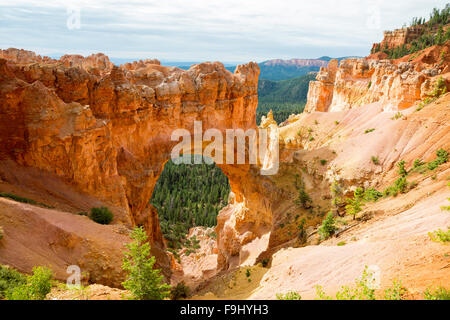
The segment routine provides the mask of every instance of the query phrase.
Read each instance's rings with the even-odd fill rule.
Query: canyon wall
[[[418,38],[423,34],[425,27],[421,25],[410,27],[406,27],[401,29],[397,29],[392,31],[384,31],[383,40],[379,43],[373,43],[372,50],[378,47],[382,49],[388,48],[389,49],[402,46],[407,44]]]
[[[149,203],[154,186],[173,147],[179,141],[171,141],[171,134],[176,129],[187,129],[192,135],[195,119],[203,122],[203,131],[212,128],[222,130],[236,128],[244,129],[256,128],[257,86],[259,71],[256,62],[238,66],[234,74],[228,72],[220,62],[193,65],[189,70],[161,66],[157,60],[146,60],[115,67],[104,54],[92,55],[86,58],[79,56],[64,56],[59,60],[41,57],[24,50],[9,49],[0,51],[0,160],[11,159],[21,166],[35,168],[59,176],[85,194],[95,197],[111,208],[115,215],[115,222],[131,226],[144,225],[151,239],[154,253],[162,265],[168,264],[164,249],[156,210]],[[253,182],[257,177],[249,166],[222,165],[222,169],[229,178],[236,201],[252,209],[242,217],[247,225],[236,228],[245,230],[247,240],[259,236],[260,224],[270,223],[270,209],[258,195],[258,184]]]
[[[344,60],[338,65],[336,60],[331,60],[327,68],[321,68],[315,81],[310,82],[306,107],[304,111],[309,112],[317,111],[326,112],[341,111],[376,102],[381,102],[386,110],[402,110],[410,107],[420,100],[425,98],[431,90],[436,79],[443,74],[447,80],[449,71],[448,66],[450,45],[448,41],[444,46],[431,48],[422,52],[417,58],[408,57],[396,60],[380,60],[369,58],[350,59]]]

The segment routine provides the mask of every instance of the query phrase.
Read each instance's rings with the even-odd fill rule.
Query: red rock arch
[[[256,127],[255,116],[257,104],[257,84],[259,69],[256,62],[238,66],[233,74],[218,62],[195,65],[188,70],[160,66],[158,61],[152,60],[142,61],[117,67],[112,64],[106,56],[99,54],[85,58],[78,56],[65,56],[59,61],[38,56],[26,51],[0,50],[0,157],[12,159],[21,165],[34,167],[58,175],[81,191],[97,198],[114,210],[116,222],[132,225],[144,225],[162,264],[165,256],[162,250],[162,240],[156,210],[148,203],[156,182],[175,142],[169,139],[173,130],[183,128],[192,132],[194,120],[202,121],[204,130],[215,128],[221,130],[237,128],[245,130]],[[247,165],[220,165],[229,180],[237,202],[245,202],[245,207],[250,209],[242,213],[232,230],[226,228],[226,217],[219,217],[219,227],[224,229],[223,237],[219,237],[219,245],[226,243],[219,261],[222,268],[227,266],[229,256],[235,254],[241,244],[249,241],[270,229],[271,217],[270,203],[260,197],[262,185],[254,182],[259,179],[257,169]]]

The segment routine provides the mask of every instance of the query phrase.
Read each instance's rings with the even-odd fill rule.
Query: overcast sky
[[[157,58],[164,61],[212,61],[233,62],[262,61],[275,58],[315,58],[325,55],[332,56],[367,55],[372,43],[381,41],[383,30],[398,28],[415,16],[428,17],[433,7],[443,8],[448,0],[311,0],[307,1],[291,0],[136,0],[66,1],[0,0],[0,49],[12,47],[28,49],[41,54],[55,56],[66,53],[76,53],[86,55],[100,51],[115,58]]]

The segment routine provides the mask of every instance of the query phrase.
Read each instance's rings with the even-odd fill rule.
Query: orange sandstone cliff
[[[115,223],[144,226],[149,233],[154,251],[161,265],[168,265],[156,211],[149,203],[153,188],[176,141],[171,141],[171,131],[180,128],[192,131],[194,119],[203,121],[203,129],[251,128],[256,127],[255,116],[257,101],[257,81],[260,68],[254,63],[238,66],[234,74],[227,71],[221,63],[205,63],[193,66],[187,71],[176,68],[162,67],[157,60],[141,61],[119,67],[113,65],[105,55],[97,54],[84,58],[80,56],[64,56],[59,60],[41,57],[24,50],[9,49],[0,51],[0,172],[2,181],[11,184],[34,180],[26,173],[28,168],[38,169],[43,180],[57,180],[69,190],[66,194],[57,194],[68,203],[75,193],[83,194],[112,209],[115,215]],[[253,193],[252,178],[246,178],[249,168],[236,168],[229,166],[224,168],[236,197],[236,201],[261,202]],[[82,204],[71,201],[70,212],[87,211],[93,201]],[[31,182],[22,189],[43,189],[41,185]],[[265,210],[263,205],[252,205]],[[246,237],[256,237],[247,233]]]
[[[401,110],[409,108],[417,102],[425,98],[432,89],[434,83],[438,77],[443,76],[449,87],[450,77],[449,63],[450,59],[450,41],[443,46],[437,46],[424,50],[415,57],[411,55],[397,60],[379,60],[371,57],[365,58],[342,60],[339,65],[336,60],[330,61],[327,68],[321,68],[315,81],[310,82],[306,107],[305,111],[309,112],[316,111],[341,111],[375,102],[381,102],[385,110]]]

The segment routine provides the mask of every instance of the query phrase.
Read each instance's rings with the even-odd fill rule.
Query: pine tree
[[[131,234],[131,237],[134,241],[126,245],[126,246],[129,251],[124,253],[124,256],[122,269],[128,272],[126,280],[122,283],[125,288],[130,291],[135,299],[142,300],[161,300],[169,297],[171,286],[165,283],[159,269],[153,269],[156,259],[150,253],[151,248],[147,240],[147,235],[142,227],[136,227]]]

